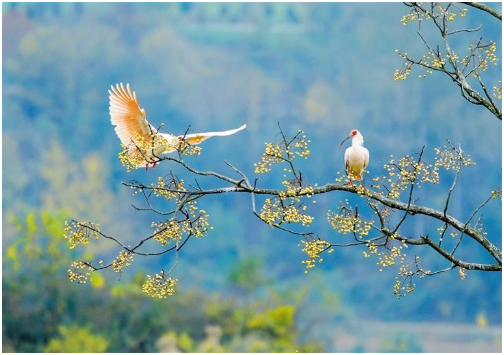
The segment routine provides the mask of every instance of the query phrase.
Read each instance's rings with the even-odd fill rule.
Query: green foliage
[[[76,288],[63,284],[60,279],[65,277],[65,272],[72,257],[72,253],[65,244],[62,236],[64,220],[68,217],[65,213],[51,214],[47,212],[30,212],[23,218],[14,218],[9,222],[15,225],[18,233],[12,244],[7,247],[7,252],[3,261],[3,288],[4,294],[3,303],[5,311],[3,315],[4,335],[11,340],[12,346],[18,351],[40,351],[41,340],[46,339],[53,333],[64,318],[72,316],[74,302],[82,302],[86,305],[85,297],[81,296]]]
[[[306,349],[322,349],[319,343],[309,340],[302,340],[295,316],[304,309],[298,298],[305,297],[297,291],[290,295],[282,296],[273,291],[269,298],[253,300],[245,304],[235,297],[210,294],[198,290],[188,291],[181,290],[168,301],[164,300],[152,300],[143,296],[140,286],[145,278],[144,274],[136,274],[132,281],[107,282],[105,274],[91,277],[92,292],[69,282],[63,282],[68,265],[75,256],[63,241],[62,236],[66,214],[30,213],[22,219],[13,220],[18,232],[14,243],[8,246],[3,262],[4,332],[4,343],[16,351],[33,352],[131,352],[156,352],[158,346],[166,346],[161,339],[168,333],[174,346],[185,352],[202,351],[273,351],[290,351]],[[255,275],[255,284],[260,287],[262,275],[258,268],[260,264],[255,257],[237,265],[234,280],[244,280],[244,275]]]
[[[235,267],[232,268],[229,274],[229,279],[230,283],[244,289],[245,291],[250,292],[254,290],[263,282],[261,270],[262,264],[261,260],[258,258],[247,258],[241,260],[237,262]]]
[[[60,326],[58,329],[59,336],[50,340],[46,347],[44,348],[44,352],[51,353],[101,353],[106,352],[108,345],[107,340],[102,336],[93,334],[86,328],[82,328],[78,326],[72,326],[68,327],[64,326]]]
[[[3,262],[5,266],[28,273],[35,265],[44,272],[51,273],[57,273],[62,271],[61,268],[65,260],[70,258],[71,252],[63,243],[63,224],[68,215],[62,212],[58,214],[53,215],[47,212],[39,212],[41,213],[30,212],[22,219],[13,216],[9,222],[14,225],[18,232],[18,236],[12,244],[7,247],[6,257]]]
[[[40,172],[43,178],[48,184],[42,197],[44,208],[52,211],[67,210],[85,220],[98,220],[104,223],[108,221],[107,216],[111,216],[108,211],[111,206],[113,195],[105,182],[109,179],[109,174],[100,155],[95,152],[85,156],[81,162],[73,161],[58,141],[51,141],[50,149],[46,151],[43,158],[44,164]]]
[[[380,352],[397,353],[419,353],[424,351],[419,341],[415,336],[411,334],[412,335],[394,335],[387,338],[383,340],[381,345],[379,349]]]

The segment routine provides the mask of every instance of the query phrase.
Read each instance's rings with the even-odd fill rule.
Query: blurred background
[[[267,141],[279,141],[277,122],[289,136],[302,128],[311,142],[311,157],[300,165],[311,184],[334,182],[337,172],[343,172],[343,151],[336,146],[354,127],[360,130],[371,153],[370,172],[380,176],[392,153],[396,157],[419,152],[426,145],[426,159],[433,159],[433,149],[450,141],[461,146],[477,164],[462,171],[449,213],[463,220],[501,183],[502,123],[484,109],[467,103],[450,79],[432,74],[421,80],[415,70],[405,82],[394,82],[393,73],[404,63],[393,50],[398,49],[418,58],[425,52],[415,24],[404,27],[399,20],[409,10],[401,3],[374,4],[236,3],[3,3],[3,104],[2,108],[3,220],[3,351],[30,352],[86,351],[91,352],[220,351],[439,352],[501,352],[502,273],[468,272],[465,281],[455,271],[416,281],[417,290],[399,301],[392,292],[397,269],[379,271],[374,259],[362,258],[363,247],[337,249],[306,275],[298,237],[273,230],[252,215],[249,195],[213,196],[199,203],[209,214],[214,230],[204,239],[192,240],[183,250],[174,276],[180,280],[176,295],[156,301],[142,294],[140,288],[145,276],[170,267],[174,256],[137,258],[120,277],[112,270],[96,275],[88,285],[70,284],[65,273],[72,261],[84,258],[111,259],[119,252],[113,244],[91,242],[91,246],[70,250],[63,236],[63,222],[69,218],[99,223],[102,231],[130,244],[152,232],[150,225],[156,216],[134,211],[131,205],[142,202],[119,183],[136,179],[148,184],[174,168],[165,162],[154,170],[127,173],[116,157],[122,148],[109,120],[107,88],[119,82],[130,83],[153,126],[165,123],[164,131],[182,135],[190,124],[193,132],[233,129],[246,122],[248,129],[233,136],[204,142],[202,156],[186,158],[192,166],[233,175],[224,159],[251,176]],[[481,32],[454,37],[453,48],[461,54],[479,35],[493,40],[501,51],[501,21],[470,7],[466,18],[456,18],[455,25],[468,28],[484,24]],[[326,212],[348,196],[342,192],[317,197],[312,229],[331,242],[344,242],[326,222]],[[495,199],[484,212],[482,220],[490,240],[501,248],[502,203]],[[451,183],[450,174],[442,175],[440,185],[422,190],[417,203],[440,208]],[[410,248],[409,256],[420,255],[430,270],[449,265],[435,253]],[[477,262],[490,262],[478,245],[466,244],[459,255]],[[418,234],[438,229],[419,217],[404,227]],[[259,186],[278,186],[284,173],[279,169],[260,177]],[[501,62],[485,75],[489,87],[500,86]],[[425,35],[434,42],[437,36],[425,26]],[[501,4],[488,4],[500,12]]]

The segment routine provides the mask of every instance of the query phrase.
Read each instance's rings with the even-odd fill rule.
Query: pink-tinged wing
[[[178,136],[179,138],[183,139],[187,142],[192,145],[196,145],[211,137],[218,136],[228,136],[236,133],[246,128],[246,124],[245,124],[240,127],[236,129],[224,131],[216,132],[209,132],[193,134],[182,135]]]
[[[157,131],[147,122],[145,110],[140,107],[136,97],[136,93],[131,91],[129,84],[127,84],[125,88],[122,83],[111,87],[109,94],[110,105],[109,110],[111,118],[111,123],[116,126],[115,130],[122,143],[127,146],[131,144],[136,133],[138,134],[146,140],[150,139],[151,135]]]

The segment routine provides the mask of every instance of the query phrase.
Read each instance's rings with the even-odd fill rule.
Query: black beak
[[[350,136],[349,136],[345,138],[340,144],[338,149],[341,149],[342,145],[350,138],[352,137]]]

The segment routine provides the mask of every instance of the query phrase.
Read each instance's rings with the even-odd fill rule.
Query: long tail
[[[211,137],[216,136],[228,136],[236,133],[246,128],[246,124],[245,124],[240,127],[239,128],[225,131],[213,132],[198,133],[194,134],[181,135],[177,136],[181,139],[183,139],[186,141],[190,144],[194,145],[198,144]]]

